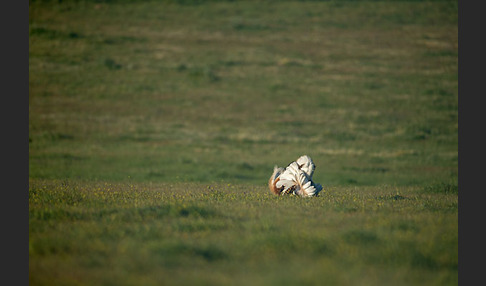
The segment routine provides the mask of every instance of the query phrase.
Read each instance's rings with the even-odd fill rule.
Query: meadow
[[[127,183],[44,181],[33,180],[29,192],[29,224],[30,284],[35,285],[374,285],[456,285],[458,280],[457,191],[438,186],[434,188],[409,188],[393,189],[388,187],[328,188],[318,198],[278,197],[271,194],[263,187],[250,185],[183,183],[132,184]]]
[[[32,285],[451,285],[457,284],[458,243],[458,53],[457,1],[185,1],[29,1],[29,280]],[[312,156],[317,168],[313,179],[325,188],[317,198],[274,197],[265,186],[274,165],[285,166],[303,153]]]

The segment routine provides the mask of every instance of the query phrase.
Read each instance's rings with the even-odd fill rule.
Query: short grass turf
[[[138,1],[123,3],[80,1],[31,1],[29,7],[29,175],[34,178],[111,180],[212,182],[221,181],[259,184],[269,176],[274,164],[284,166],[302,154],[309,154],[317,164],[316,179],[329,186],[393,184],[407,186],[456,181],[458,160],[458,68],[457,1],[416,2],[374,1],[301,2],[283,1],[203,2]]]
[[[376,285],[458,285],[458,209],[457,190],[447,185],[431,186],[427,188],[353,187],[334,187],[325,189],[319,197],[302,199],[294,196],[279,197],[272,194],[263,186],[238,184],[164,183],[156,184],[58,181],[30,180],[29,199],[29,276],[31,285]]]

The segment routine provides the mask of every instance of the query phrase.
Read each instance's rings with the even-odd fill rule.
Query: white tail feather
[[[278,179],[275,185],[276,188],[281,189],[280,194],[295,194],[304,197],[308,197],[317,196],[322,189],[321,184],[316,184],[311,180],[315,169],[315,166],[310,156],[304,155],[288,165],[285,169],[274,166],[274,171],[271,177],[272,183]]]

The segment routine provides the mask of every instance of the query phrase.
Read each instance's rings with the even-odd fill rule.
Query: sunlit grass
[[[180,183],[172,184],[95,183],[31,180],[29,194],[29,236],[30,276],[33,284],[49,281],[88,284],[94,283],[127,285],[141,277],[147,285],[166,283],[170,285],[204,283],[248,285],[254,283],[259,285],[278,284],[285,279],[297,283],[315,283],[323,279],[339,284],[359,282],[365,284],[385,284],[395,279],[402,284],[452,285],[457,282],[457,195],[436,189],[376,187],[366,188],[327,188],[318,198],[276,197],[262,186],[221,184]]]
[[[310,154],[318,166],[317,178],[331,185],[372,185],[379,184],[426,185],[432,180],[442,181],[457,178],[457,2],[335,2],[209,3],[202,5],[179,5],[162,1],[121,4],[66,1],[60,4],[31,2],[29,17],[29,172],[32,177],[97,179],[149,181],[218,181],[258,183],[265,180],[274,164],[284,165],[302,154]]]

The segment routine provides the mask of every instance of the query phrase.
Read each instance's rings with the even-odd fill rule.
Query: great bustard
[[[278,195],[294,194],[303,197],[308,197],[317,196],[322,189],[321,184],[316,184],[311,180],[315,169],[315,165],[310,157],[304,154],[295,161],[291,163],[285,168],[275,166],[273,172],[268,182],[270,190],[275,194]]]

